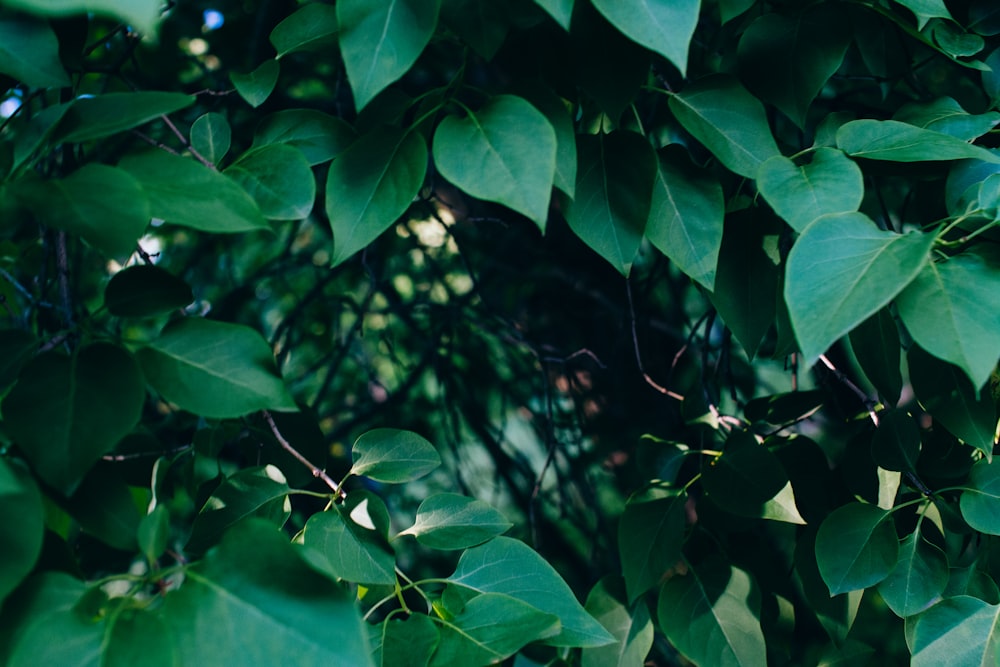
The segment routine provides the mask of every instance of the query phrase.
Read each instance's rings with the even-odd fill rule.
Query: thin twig
[[[341,499],[346,498],[346,494],[336,482],[321,468],[312,463],[292,446],[283,436],[278,429],[276,424],[272,416],[269,411],[265,410],[261,412],[269,426],[272,433],[280,445],[296,459],[310,470],[313,476],[322,480],[334,493],[337,499]]]
[[[854,383],[845,374],[835,367],[833,363],[824,355],[820,355],[819,360],[833,373],[835,377],[858,397],[865,407],[871,420],[876,427],[879,425],[879,420],[874,408],[874,402]]]
[[[111,454],[102,456],[101,459],[105,461],[116,462],[121,462],[154,456],[157,457],[180,453],[191,449],[193,445],[189,444],[163,451],[156,451],[138,452],[126,454]]]
[[[71,328],[73,324],[72,302],[70,297],[69,274],[67,244],[67,239],[65,231],[59,231],[56,235],[56,253],[58,280],[61,303],[68,324]]]
[[[216,166],[211,162],[205,158],[192,146],[190,142],[169,118],[166,114],[159,116],[171,131],[191,154],[196,159],[209,169],[216,170]]]
[[[648,385],[662,394],[679,401],[684,401],[683,396],[664,387],[656,382],[646,371],[642,362],[637,334],[636,318],[630,281],[626,280],[626,284],[630,316],[632,337],[635,356],[639,370]]]

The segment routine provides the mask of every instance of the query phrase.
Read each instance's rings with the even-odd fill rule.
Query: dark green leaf
[[[44,512],[41,495],[36,484],[25,467],[10,459],[0,457],[0,498],[6,517],[0,529],[0,595],[1,604],[33,569],[41,551],[44,528]]]
[[[654,629],[647,605],[642,602],[629,606],[626,602],[625,587],[621,577],[609,575],[600,580],[590,591],[584,608],[593,616],[618,640],[617,644],[582,649],[581,667],[632,667],[643,665],[653,643]]]
[[[814,154],[811,162],[799,167],[791,160],[782,156],[772,157],[762,165],[757,175],[757,184],[761,194],[777,213],[797,232],[803,232],[813,221],[826,214],[845,213],[857,211],[862,201],[864,190],[863,178],[860,168],[840,150],[821,147]]]
[[[104,297],[105,305],[113,315],[127,317],[145,317],[170,312],[188,305],[194,300],[191,287],[181,279],[162,269],[152,265],[136,265],[122,270],[114,275],[105,289]]]
[[[749,26],[741,37],[738,50],[741,78],[749,89],[765,101],[772,103],[800,127],[805,127],[807,113],[811,104],[831,76],[839,69],[851,40],[847,15],[842,8],[827,4],[818,4],[789,16],[773,12],[764,13]]]
[[[62,118],[52,138],[53,142],[84,142],[112,135],[143,124],[158,117],[188,107],[196,101],[193,96],[170,92],[148,91],[129,93],[111,93],[97,96],[77,98]]]
[[[137,179],[149,198],[151,215],[170,223],[210,232],[233,233],[269,228],[252,197],[236,182],[202,165],[194,160],[172,155],[163,151],[148,151],[143,153],[127,156],[118,165]]]
[[[1000,122],[1000,112],[993,111],[980,114],[969,114],[953,98],[943,97],[927,103],[909,103],[900,108],[893,117],[893,119],[926,129],[947,134],[966,141],[971,141],[987,133]]]
[[[665,583],[660,592],[657,612],[660,628],[681,654],[696,664],[725,666],[766,665],[766,646],[760,623],[760,600],[754,581],[748,573],[717,560],[690,569],[687,575],[673,577]]]
[[[274,90],[280,73],[280,66],[277,59],[263,61],[254,71],[245,74],[234,72],[230,73],[230,79],[240,96],[249,104],[255,108],[264,103]]]
[[[407,72],[413,65],[434,34],[441,0],[342,0],[335,5],[340,30],[340,48],[355,100],[356,109],[360,111],[380,92]]]
[[[347,502],[342,508],[335,508],[313,515],[306,524],[303,536],[303,545],[317,552],[318,564],[322,570],[346,581],[368,585],[391,585],[396,582],[395,565],[395,556],[387,541],[389,517],[384,505],[378,497],[366,492],[355,492],[349,495]]]
[[[530,218],[544,231],[556,165],[557,141],[555,131],[544,115],[523,98],[511,95],[501,95],[492,98],[485,106],[463,118],[448,116],[438,126],[435,132],[432,151],[436,166],[443,176],[465,192],[477,198],[501,204]]]
[[[683,272],[710,291],[714,288],[717,261],[723,238],[724,200],[722,188],[719,183],[705,172],[695,169],[688,159],[671,152],[662,151],[659,155],[657,177],[654,182],[649,217],[645,227],[645,234],[649,241],[669,258]]]
[[[38,347],[38,341],[31,333],[18,329],[0,329],[0,397],[4,394],[8,388],[14,384],[23,365],[29,361]]]
[[[627,504],[620,520],[618,530],[618,549],[629,602],[633,602],[647,591],[659,585],[668,572],[677,566],[680,559],[687,517],[685,507],[688,498],[685,492],[677,495],[643,502],[631,502]]]
[[[103,252],[112,257],[123,258],[131,254],[150,221],[151,213],[150,202],[138,181],[123,169],[92,163],[84,166],[65,178],[31,183],[18,189],[17,194],[43,224],[78,235]]]
[[[413,535],[421,544],[435,549],[450,550],[462,549],[480,544],[506,531],[513,525],[498,511],[484,501],[450,493],[438,493],[423,501],[417,511],[416,520],[413,526],[401,532],[400,535]]]
[[[211,163],[218,165],[222,159],[229,151],[231,144],[231,129],[227,120],[221,113],[206,113],[198,118],[191,126],[190,139],[192,149]]]
[[[946,589],[941,596],[945,598],[967,595],[979,598],[991,604],[1000,604],[1000,590],[990,575],[980,569],[976,562],[966,567],[951,567],[950,576]]]
[[[878,591],[888,606],[900,617],[909,617],[926,609],[944,590],[949,578],[948,561],[941,549],[922,538],[917,532],[913,532],[901,541],[898,561],[886,579],[878,585]]]
[[[670,97],[669,106],[679,122],[729,169],[748,178],[755,178],[761,163],[781,153],[771,134],[763,105],[743,88],[735,79],[725,75],[712,75],[687,86],[678,94]]]
[[[954,435],[982,452],[989,461],[992,457],[997,418],[994,402],[986,392],[976,390],[961,370],[928,354],[918,346],[913,346],[908,353],[908,365],[914,390],[921,404],[937,422]]]
[[[867,588],[884,580],[895,566],[898,558],[899,545],[889,512],[875,506],[859,503],[851,503],[834,510],[823,522],[816,537],[816,558],[820,573],[832,595]]]
[[[917,618],[912,633],[912,667],[937,667],[944,665],[993,665],[1000,661],[1000,605],[991,605],[974,597],[960,596],[939,602]]]
[[[28,86],[41,88],[69,86],[71,82],[59,58],[59,45],[56,35],[46,22],[27,15],[7,13],[0,15],[0,73],[6,74]]]
[[[307,217],[311,213],[316,193],[316,183],[308,161],[300,150],[288,144],[273,144],[250,150],[242,155],[225,170],[225,174],[241,185],[254,199],[265,218],[277,220],[299,220]]]
[[[134,552],[137,546],[136,536],[140,515],[134,499],[125,483],[118,474],[110,468],[108,463],[102,461],[92,468],[66,503],[66,510],[80,525],[83,530],[105,543],[117,549]]]
[[[967,489],[961,494],[960,505],[962,515],[972,528],[981,532],[994,535],[1000,535],[1000,466],[996,467],[985,461],[979,461],[971,470],[967,484]]]
[[[860,589],[834,596],[831,596],[818,568],[815,544],[816,529],[813,525],[806,528],[797,541],[794,554],[795,568],[803,593],[813,613],[832,640],[838,645],[844,642],[856,619],[864,591]]]
[[[683,76],[686,72],[689,46],[699,17],[700,0],[593,0],[594,6],[617,28],[635,42],[663,56],[678,68]]]
[[[969,8],[969,22],[966,27],[971,31],[984,36],[994,36],[1000,33],[1000,7],[995,6],[990,0],[974,0]]]
[[[992,306],[992,300],[1000,290],[1000,269],[979,254],[964,253],[939,262],[928,263],[897,299],[900,317],[915,341],[928,352],[963,369],[977,389],[986,383],[1000,356],[1000,310]]]
[[[917,275],[929,259],[929,252],[935,236],[916,232],[901,234],[879,230],[874,222],[860,212],[825,216],[812,223],[799,237],[788,256],[784,294],[792,324],[806,364],[811,364],[842,336],[887,304]]]
[[[363,667],[372,665],[366,634],[356,607],[346,591],[307,565],[283,535],[268,523],[249,521],[228,530],[219,547],[211,551],[203,561],[185,570],[184,582],[178,591],[169,593],[159,614],[168,627],[178,656],[176,665],[225,665],[237,660],[242,667],[263,667],[286,663],[292,650],[296,664],[338,667]]]
[[[276,371],[270,347],[256,331],[244,326],[197,318],[183,318],[166,327],[159,337],[136,352],[147,379],[165,399],[193,413],[211,418],[236,418],[259,410],[296,411],[297,406]]]
[[[151,564],[165,551],[168,542],[170,527],[170,513],[165,505],[157,505],[154,509],[142,518],[139,523],[136,536],[139,548]]]
[[[330,166],[326,188],[326,212],[332,226],[334,246],[330,265],[335,266],[345,261],[372,242],[405,212],[422,186],[427,165],[427,150],[422,135],[415,133],[405,134],[397,129],[381,129],[363,136],[337,157]]]
[[[802,420],[812,414],[822,406],[826,394],[818,389],[811,391],[796,391],[787,393],[770,395],[749,401],[744,409],[744,413],[750,422],[765,422],[778,425]]]
[[[96,343],[80,349],[71,358],[54,352],[41,354],[23,367],[19,381],[3,401],[4,426],[32,464],[35,472],[47,483],[67,494],[72,492],[94,462],[102,455],[110,451],[138,422],[145,397],[142,375],[134,359],[124,349],[108,343]]]
[[[920,449],[920,432],[916,422],[905,410],[889,409],[879,413],[879,424],[872,441],[872,457],[880,467],[894,471],[915,472]]]
[[[336,43],[338,26],[335,7],[318,2],[308,4],[301,7],[274,27],[269,38],[276,52],[276,60],[292,53],[319,50]]]
[[[273,144],[287,144],[299,149],[311,165],[320,164],[336,157],[348,147],[355,139],[356,135],[349,125],[340,119],[321,112],[309,109],[286,109],[265,117],[254,131],[253,148]],[[316,7],[327,7],[320,4],[311,4],[303,8]]]
[[[433,445],[421,436],[409,431],[385,428],[380,428],[366,432],[355,441],[352,450],[353,465],[350,473],[386,483],[403,483],[419,479],[441,465],[441,459]]]
[[[899,334],[894,318],[887,308],[883,308],[853,329],[849,337],[852,349],[865,375],[890,405],[898,404],[903,384],[900,368],[900,347]]]
[[[870,664],[870,660],[876,651],[871,647],[855,640],[848,640],[839,646],[833,643],[820,657],[817,667],[853,667],[857,665],[863,665]]]
[[[489,0],[443,0],[441,7],[441,21],[453,31],[480,56],[487,60],[491,60],[500,48],[506,37],[510,26],[505,5]]]
[[[572,646],[591,647],[609,644],[616,641],[579,603],[568,586],[550,565],[529,547],[514,539],[499,537],[483,545],[467,550],[460,559],[455,572],[448,581],[484,593],[501,593],[518,599],[544,612],[557,616],[562,625],[562,631],[555,636],[545,639],[544,643],[555,646]]]
[[[984,148],[970,144],[958,138],[940,132],[924,129],[894,120],[884,121],[866,119],[848,122],[837,131],[837,146],[849,155],[862,158],[900,162],[913,162],[973,158],[991,162],[1000,162],[999,156]]]
[[[381,653],[376,655],[376,667],[427,667],[440,639],[440,632],[429,616],[421,614],[411,614],[404,621],[393,618],[387,619],[381,626]]]
[[[646,223],[649,218],[653,185],[656,175],[656,159],[653,150],[641,135],[626,131],[619,131],[606,135],[578,137],[577,150],[579,161],[576,189],[577,195],[566,213],[567,222],[576,235],[626,277],[629,273],[633,261],[641,243]]]
[[[226,479],[213,493],[196,516],[186,548],[190,552],[198,554],[203,553],[218,540],[228,528],[250,517],[265,519],[280,528],[292,513],[288,495],[290,490],[283,474],[273,465],[243,469]]]

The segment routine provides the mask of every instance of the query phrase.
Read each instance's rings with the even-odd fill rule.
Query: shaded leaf
[[[362,491],[351,493],[343,507],[335,507],[327,511],[314,514],[307,522],[303,534],[303,544],[319,554],[321,570],[346,581],[368,585],[393,585],[396,581],[394,552],[387,541],[389,522],[388,512],[380,499],[372,494]]]
[[[136,127],[159,117],[187,107],[195,102],[194,96],[171,92],[145,91],[146,92],[112,93],[89,97],[80,97],[74,100],[54,131],[52,141],[77,143],[106,137]]]
[[[920,449],[920,432],[916,422],[905,410],[888,409],[879,413],[879,423],[872,440],[872,453],[874,461],[881,467],[892,471],[915,472]]]
[[[256,69],[249,73],[243,73],[231,72],[229,77],[239,95],[254,108],[258,107],[266,101],[275,88],[280,72],[280,66],[277,59],[263,61]]]
[[[421,614],[411,614],[404,620],[390,618],[381,624],[380,651],[376,652],[376,667],[427,667],[440,641],[440,632],[429,616]]]
[[[306,218],[311,213],[316,193],[316,184],[309,162],[298,148],[285,144],[271,144],[247,151],[236,160],[225,170],[225,174],[241,185],[254,199],[265,218],[280,220],[298,220]]]
[[[450,493],[440,493],[429,497],[420,504],[414,525],[400,533],[400,535],[413,535],[421,544],[435,549],[450,550],[462,549],[480,544],[506,531],[513,525],[498,511],[484,501]]]
[[[183,318],[167,326],[158,338],[139,350],[137,355],[147,379],[165,399],[193,413],[211,418],[235,418],[260,410],[295,411],[297,406],[276,371],[270,347],[256,331],[244,326],[197,318]]]
[[[642,602],[629,606],[626,602],[624,581],[618,576],[605,576],[591,589],[584,608],[602,624],[619,642],[607,646],[586,648],[582,652],[581,667],[639,667],[644,664],[653,642],[654,629],[647,606]]]
[[[510,26],[505,5],[488,0],[443,0],[441,7],[441,21],[479,55],[487,60],[491,60],[503,44]]]
[[[542,8],[562,27],[568,32],[570,29],[570,23],[574,5],[574,0],[534,0],[536,4]]]
[[[170,514],[166,505],[158,505],[141,519],[137,528],[136,536],[139,548],[148,561],[152,564],[166,550],[170,529]]]
[[[51,0],[41,3],[36,0],[3,0],[7,7],[24,10],[31,13],[55,17],[63,17],[72,15],[93,13],[118,19],[132,26],[140,32],[155,35],[162,13],[163,8],[161,0]]]
[[[663,579],[680,561],[686,523],[685,505],[688,498],[686,493],[642,502],[631,502],[626,505],[618,526],[618,550],[629,603],[661,583]]]
[[[981,532],[994,535],[1000,535],[1000,466],[995,466],[985,461],[981,461],[973,466],[966,484],[967,489],[963,491],[960,500],[960,507],[962,515],[971,527]]]
[[[4,394],[8,388],[14,384],[22,368],[33,356],[38,346],[38,342],[34,335],[29,332],[18,329],[0,329],[0,397]]]
[[[900,366],[900,343],[898,330],[894,318],[887,308],[882,308],[851,331],[849,338],[852,350],[865,375],[891,406],[899,402],[903,384]]]
[[[0,16],[0,73],[6,74],[28,86],[41,88],[70,86],[71,82],[59,58],[59,43],[54,31],[47,23],[32,16],[7,13]]]
[[[299,149],[306,158],[310,165],[320,164],[336,157],[347,148],[356,138],[354,130],[343,120],[321,112],[309,109],[285,109],[265,117],[255,129],[253,141],[253,148],[274,144],[287,144]],[[319,4],[310,4],[303,8],[328,6]]]
[[[212,112],[204,114],[194,121],[191,127],[190,134],[191,147],[200,155],[211,163],[218,165],[222,159],[229,151],[231,144],[231,129],[227,120],[222,114]]]
[[[835,595],[872,586],[885,579],[897,563],[899,546],[889,512],[874,506],[860,503],[851,503],[835,510],[821,523],[816,540],[816,558],[819,571],[831,594]]]
[[[699,16],[700,0],[593,0],[593,4],[610,23],[635,42],[661,55],[675,65],[682,75],[686,74],[689,47]]]
[[[139,511],[126,483],[107,463],[102,461],[92,468],[65,504],[66,510],[79,524],[84,531],[112,547],[125,551],[134,552],[137,546],[136,536],[140,518]]]
[[[188,305],[194,300],[192,289],[187,283],[165,270],[153,265],[135,265],[124,269],[113,276],[106,287],[104,294],[104,302],[110,313],[122,317],[146,317],[170,312]]]
[[[44,511],[41,494],[35,482],[26,468],[15,461],[5,457],[0,459],[0,497],[6,516],[0,531],[0,604],[22,582],[33,569],[41,552],[44,529]]]
[[[811,364],[837,340],[888,303],[916,276],[928,261],[935,236],[916,232],[897,234],[881,230],[861,212],[823,216],[810,225],[797,240],[788,256],[784,294],[792,324],[806,363]]]
[[[795,547],[794,559],[796,572],[804,594],[812,612],[835,644],[839,645],[843,644],[856,619],[864,591],[860,589],[832,596],[820,573],[817,562],[816,538],[816,527],[810,526],[800,535]]]
[[[815,151],[811,162],[799,167],[791,160],[782,156],[775,156],[763,163],[757,175],[757,184],[761,194],[777,213],[797,232],[802,232],[815,220],[823,215],[857,211],[864,195],[864,185],[861,171],[854,161],[848,158],[839,150],[822,147]]]
[[[276,52],[276,60],[295,52],[320,50],[325,47],[335,44],[338,31],[338,26],[335,7],[321,3],[311,3],[301,7],[284,19],[271,31],[269,39]]]
[[[944,590],[949,578],[948,561],[943,551],[914,532],[901,541],[898,561],[886,579],[878,585],[878,591],[888,606],[900,617],[909,617],[926,609]]]

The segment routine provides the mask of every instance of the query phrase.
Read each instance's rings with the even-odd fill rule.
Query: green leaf
[[[901,541],[898,561],[886,579],[878,585],[878,591],[888,606],[900,617],[912,616],[926,609],[944,591],[949,579],[948,561],[943,551],[914,532]]]
[[[91,97],[80,97],[74,100],[54,132],[52,141],[78,143],[106,137],[136,127],[159,117],[190,106],[196,100],[193,96],[170,92],[148,91],[128,93],[112,93]]]
[[[99,667],[102,648],[102,627],[76,608],[86,590],[84,583],[64,572],[54,571],[43,571],[31,577],[5,601],[2,630],[6,636],[0,638],[0,651],[7,667],[36,667],[40,665],[74,665]]]
[[[873,505],[850,503],[831,512],[820,526],[816,540],[816,558],[820,573],[832,595],[863,589],[879,583],[887,577],[897,562],[899,545],[890,513]]]
[[[777,425],[800,421],[815,413],[823,404],[826,398],[825,392],[818,390],[810,391],[796,391],[766,396],[754,399],[748,402],[744,409],[745,416],[751,422],[764,422]]]
[[[859,589],[835,596],[831,596],[818,568],[815,544],[816,529],[815,524],[806,528],[799,536],[796,544],[794,557],[795,569],[805,598],[812,612],[835,644],[843,644],[856,619],[864,591]]]
[[[950,97],[942,97],[927,103],[913,102],[903,105],[894,115],[892,119],[915,126],[947,134],[966,141],[971,141],[987,133],[1000,122],[1000,112],[992,111],[981,114],[970,114],[963,109],[959,103]]]
[[[252,198],[237,182],[190,159],[172,155],[163,151],[147,151],[143,153],[127,156],[119,163],[120,167],[137,179],[149,198],[152,216],[167,222],[209,232],[232,233],[270,228]]]
[[[400,535],[412,535],[423,545],[432,548],[444,550],[462,549],[480,544],[506,531],[513,525],[498,511],[484,501],[450,493],[438,493],[424,500],[418,508],[414,525],[400,533]]]
[[[777,458],[749,432],[736,432],[727,439],[723,453],[702,470],[702,482],[709,497],[722,509],[740,516],[765,518],[799,524],[805,523],[794,504],[794,498],[787,474]]]
[[[564,30],[569,31],[574,4],[574,0],[534,0],[536,4],[546,11]]]
[[[755,178],[762,163],[780,153],[770,131],[763,105],[740,85],[737,80],[726,75],[712,75],[687,86],[679,93],[670,97],[669,107],[681,125],[708,149],[728,169],[747,178]]]
[[[363,136],[337,157],[330,166],[326,188],[326,212],[332,226],[334,247],[331,259],[331,267],[340,264],[371,243],[406,211],[423,184],[427,163],[427,148],[422,136],[418,133],[406,133],[394,128],[376,131]]]
[[[150,221],[150,203],[139,182],[125,171],[113,167],[92,163],[84,166],[65,178],[31,183],[18,188],[17,195],[35,214],[43,224],[78,235],[111,257],[124,258],[134,251],[137,239],[141,237]]]
[[[41,551],[44,531],[44,509],[39,489],[26,468],[15,461],[5,457],[0,459],[0,502],[4,508],[5,516],[0,532],[0,604],[6,599],[34,568]]]
[[[619,642],[607,646],[586,648],[582,652],[581,667],[632,667],[643,665],[653,643],[654,629],[647,605],[642,602],[630,606],[626,604],[625,587],[621,577],[609,575],[603,578],[591,589],[584,608],[602,624]]]
[[[876,650],[866,644],[853,640],[847,640],[840,646],[833,644],[824,651],[816,667],[852,667],[856,665],[868,665]]]
[[[184,281],[163,269],[153,265],[137,265],[123,269],[113,276],[106,287],[104,294],[104,302],[110,313],[120,317],[145,317],[167,313],[184,307],[191,303],[194,299],[191,287]]]
[[[340,46],[345,68],[354,94],[356,110],[360,111],[379,93],[406,73],[413,65],[430,40],[436,27],[441,0],[342,0],[335,5],[340,31]]]
[[[894,318],[887,308],[882,308],[851,331],[849,338],[852,350],[865,375],[890,405],[896,405],[900,399],[903,383],[900,368],[900,343],[898,330]]]
[[[693,167],[688,159],[671,152],[660,151],[657,176],[654,182],[649,217],[645,227],[645,235],[653,245],[667,256],[680,270],[710,291],[714,288],[717,264],[723,237],[724,199],[722,188],[718,181],[703,171]]]
[[[555,132],[557,145],[553,185],[571,198],[575,196],[578,162],[576,143],[576,134],[571,115],[566,102],[551,90],[542,86],[529,84],[517,89],[535,108],[543,113]]]
[[[323,163],[336,157],[345,150],[356,138],[354,131],[347,123],[340,119],[321,112],[309,109],[286,109],[265,117],[255,130],[252,149],[272,144],[287,144],[300,150],[311,166]],[[302,9],[328,6],[319,4],[311,4]]]
[[[570,38],[569,68],[575,71],[579,88],[603,110],[612,121],[619,119],[623,113],[635,100],[642,86],[647,83],[651,64],[651,53],[627,37],[614,27],[588,2],[578,2],[575,7]]]
[[[421,478],[441,465],[441,459],[433,445],[418,434],[408,431],[386,428],[378,428],[362,434],[353,445],[351,474],[362,476],[384,483],[405,483]]]
[[[549,564],[528,546],[512,538],[498,537],[483,545],[467,550],[461,557],[454,573],[447,581],[484,593],[501,593],[518,599],[544,612],[558,616],[563,630],[555,636],[545,639],[544,643],[554,646],[572,646],[589,647],[606,645],[616,640],[579,604],[569,587]]]
[[[139,511],[126,483],[107,463],[102,461],[92,468],[65,504],[67,512],[76,520],[84,531],[114,548],[133,553],[137,546],[136,536],[140,518]]]
[[[394,552],[387,541],[389,518],[387,510],[379,497],[364,491],[351,493],[344,506],[315,514],[307,521],[303,536],[303,545],[317,552],[322,570],[349,582],[367,585],[393,585],[396,581]]]
[[[72,493],[93,463],[117,444],[139,420],[145,397],[144,385],[138,365],[129,353],[116,345],[101,342],[83,347],[70,357],[53,352],[41,354],[24,366],[18,382],[2,402],[5,429],[17,443],[37,474],[48,484],[67,494]]]
[[[907,8],[914,14],[918,21],[918,29],[922,30],[923,28],[931,18],[941,18],[954,21],[947,8],[943,0],[894,0],[899,4]]]
[[[178,591],[167,594],[160,616],[167,627],[177,653],[175,664],[231,665],[236,655],[241,667],[263,667],[286,663],[292,650],[296,664],[338,667],[362,667],[372,665],[366,634],[356,606],[344,589],[306,564],[285,537],[270,524],[250,520],[227,531],[220,545],[202,561],[185,570],[184,582]]]
[[[991,604],[1000,603],[1000,590],[990,575],[980,569],[976,562],[966,567],[950,567],[950,577],[946,588],[943,594],[944,598],[955,597],[961,595],[969,595],[983,600]]]
[[[268,37],[275,50],[277,59],[293,53],[308,51],[320,51],[324,48],[335,44],[338,31],[338,25],[335,7],[321,3],[312,3],[303,6],[276,25]]]
[[[59,44],[56,35],[48,23],[31,16],[6,13],[0,15],[0,73],[6,74],[28,86],[37,88],[62,87],[71,85],[71,81],[59,59]]]
[[[11,171],[17,169],[36,153],[40,148],[50,143],[61,119],[66,115],[75,101],[51,106],[42,110],[20,125],[15,122],[13,126],[19,128],[14,137],[14,149],[13,162],[10,167]]]
[[[1000,466],[995,467],[987,461],[981,461],[973,466],[966,484],[967,489],[963,491],[960,500],[960,507],[963,517],[974,530],[993,535],[1000,535]]]
[[[700,0],[593,0],[593,4],[610,23],[635,42],[661,55],[675,65],[682,75],[686,74],[689,47],[699,16]]]
[[[16,329],[0,329],[0,397],[4,394],[15,382],[23,366],[34,356],[39,344],[34,335],[27,331]]]
[[[995,405],[988,393],[976,390],[961,370],[928,354],[918,346],[913,346],[908,353],[908,363],[912,385],[921,405],[932,415],[934,419],[955,436],[982,452],[988,461],[992,459],[997,418]]]
[[[230,79],[239,95],[252,107],[257,108],[266,101],[275,88],[280,72],[280,66],[277,59],[263,61],[255,70],[247,74],[230,72]]]
[[[437,621],[441,628],[441,640],[430,664],[433,667],[449,667],[455,665],[478,665],[495,664],[515,653],[530,642],[550,637],[559,632],[559,618],[551,613],[546,613],[512,596],[491,592],[487,592],[470,599],[460,614],[449,620],[441,619]]]
[[[683,543],[687,517],[685,507],[688,497],[685,492],[677,495],[641,502],[631,502],[626,505],[618,526],[618,551],[622,566],[622,570],[630,604],[647,591],[659,585],[666,574],[676,566],[681,558],[681,548]]]
[[[291,514],[291,506],[288,496],[290,490],[285,478],[279,469],[272,465],[242,469],[218,486],[196,516],[186,548],[189,552],[200,554],[216,543],[228,528],[250,517],[266,520],[280,529]]]
[[[738,49],[740,76],[749,89],[765,101],[774,105],[801,128],[805,127],[807,114],[811,104],[831,76],[839,69],[851,40],[848,18],[842,8],[826,4],[820,4],[789,16],[773,12],[764,13],[752,22],[740,39]]]
[[[977,2],[973,2],[969,9],[967,28],[971,31],[983,36],[994,36],[1000,33],[1000,9],[988,0],[980,0]]]
[[[110,667],[121,667],[138,664],[150,667],[173,667],[177,656],[168,627],[160,617],[135,608],[125,608],[109,618],[105,638],[105,646],[101,664]]]
[[[229,150],[231,145],[231,129],[224,115],[217,113],[206,113],[195,120],[190,129],[190,140],[192,149],[211,163],[218,165]]]
[[[761,194],[776,212],[781,217],[796,231],[801,233],[816,219],[826,214],[847,213],[857,211],[862,201],[864,193],[864,184],[861,170],[854,161],[848,158],[839,150],[822,147],[816,150],[810,163],[798,167],[791,159],[780,156],[770,158],[761,167],[757,175],[757,185]]]
[[[880,467],[894,471],[915,472],[920,449],[920,431],[914,419],[905,410],[889,409],[879,413],[879,424],[872,441],[872,454],[875,461]]]
[[[555,132],[545,115],[524,99],[513,95],[494,96],[483,108],[464,117],[448,116],[438,126],[435,132],[432,151],[435,163],[442,176],[473,197],[501,204],[530,218],[544,231],[556,165],[557,141]]]
[[[142,518],[139,523],[136,536],[139,548],[148,561],[152,564],[166,550],[170,529],[170,514],[166,505],[157,505],[154,509]]]
[[[928,261],[930,249],[935,239],[933,235],[916,232],[901,234],[880,230],[871,219],[860,213],[821,216],[799,236],[788,257],[784,294],[792,324],[805,361],[810,365],[837,340],[888,303],[916,276]]]
[[[912,634],[912,667],[937,667],[941,665],[969,665],[981,666],[994,665],[1000,662],[1000,605],[991,605],[976,598],[965,596],[959,596],[939,602],[917,618]]]
[[[162,0],[47,0],[43,3],[36,0],[4,0],[4,5],[13,9],[21,9],[30,13],[55,17],[63,17],[75,14],[97,14],[114,18],[130,25],[140,32],[150,35],[155,35],[163,10]]]
[[[940,132],[924,129],[894,120],[883,121],[865,119],[848,122],[839,129],[836,136],[837,147],[852,156],[876,160],[884,160],[898,162],[914,162],[973,158],[991,162],[1000,162],[1000,156],[982,147],[967,143],[961,139]]]
[[[440,12],[440,20],[457,35],[477,54],[487,60],[492,60],[502,45],[508,33],[510,26],[507,6],[492,0],[443,0]]]
[[[158,338],[136,353],[147,379],[164,398],[186,410],[205,417],[222,419],[239,417],[259,410],[296,411],[297,406],[276,371],[271,350],[266,341],[254,330],[244,326],[197,318],[183,318],[167,326]]]
[[[380,652],[376,652],[376,666],[381,667],[427,667],[440,641],[440,632],[429,616],[422,614],[410,614],[404,621],[396,617],[391,617],[381,624]]]
[[[656,169],[655,153],[642,135],[627,131],[617,131],[606,135],[582,135],[578,137],[577,150],[579,161],[576,189],[577,195],[566,213],[566,220],[575,234],[626,277],[629,273],[643,237],[644,229],[649,216]]]
[[[743,215],[729,215],[725,225],[714,288],[709,297],[722,319],[752,360],[755,356],[765,335],[775,319],[779,275],[777,268],[764,247],[769,227],[779,227],[757,217],[753,211]]]
[[[986,383],[1000,356],[1000,311],[992,306],[992,300],[1000,290],[1000,269],[979,254],[964,253],[939,262],[928,263],[897,299],[900,317],[915,341],[928,352],[963,369],[977,389]]]
[[[302,220],[311,213],[316,193],[316,184],[309,162],[299,149],[286,144],[273,144],[250,150],[242,155],[223,172],[242,186],[254,198],[263,216],[273,220]]]
[[[670,641],[682,655],[696,664],[719,666],[736,666],[763,665],[767,663],[765,642],[760,623],[760,598],[753,580],[748,573],[718,559],[689,569],[688,575],[673,577],[664,584],[660,592],[657,613],[660,627]]]

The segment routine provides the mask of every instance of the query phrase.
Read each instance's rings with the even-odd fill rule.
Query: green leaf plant
[[[989,0],[508,0],[345,0],[303,3],[0,1],[0,575],[0,665],[260,665],[598,667],[757,665],[996,665],[1000,659],[1000,465],[995,461],[1000,384],[1000,14]]]

